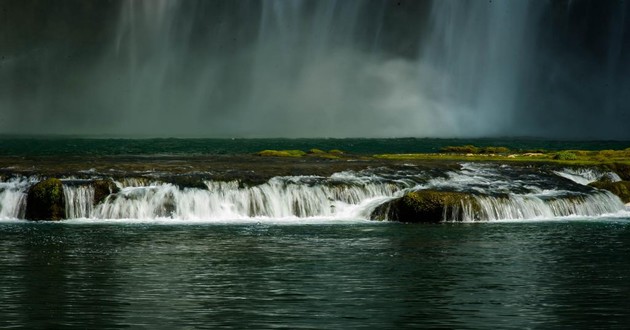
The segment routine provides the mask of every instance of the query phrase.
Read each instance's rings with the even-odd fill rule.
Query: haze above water
[[[5,0],[0,3],[0,134],[64,134],[130,136],[225,137],[427,137],[528,136],[592,139],[630,139],[626,124],[630,118],[630,83],[628,2],[618,1],[379,1],[159,1],[149,0],[83,1]]]

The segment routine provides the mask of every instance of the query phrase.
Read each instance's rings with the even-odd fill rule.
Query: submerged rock
[[[473,214],[478,214],[479,206],[471,194],[459,192],[450,192],[430,190],[423,190],[419,191],[411,192],[400,198],[392,200],[381,205],[374,210],[371,215],[371,219],[376,220],[384,220],[414,223],[436,223],[444,220],[453,219],[460,219],[464,218],[465,206],[467,205],[473,208]]]
[[[61,180],[54,178],[50,178],[36,184],[29,189],[27,196],[27,204],[25,217],[29,220],[58,220],[65,219],[65,199],[63,191],[63,186]]]
[[[598,181],[588,184],[591,186],[596,188],[601,189],[607,190],[616,195],[625,203],[630,203],[630,181],[619,181],[615,182],[607,181]]]

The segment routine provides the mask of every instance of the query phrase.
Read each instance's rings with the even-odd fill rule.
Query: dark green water
[[[137,223],[91,224],[83,222],[62,224],[6,222],[0,224],[0,328],[116,328],[131,327],[160,328],[410,328],[571,328],[594,329],[626,328],[630,321],[630,223],[626,220],[567,221],[423,225],[407,225],[387,223],[303,224],[286,225],[250,224],[143,224]]]
[[[299,149],[305,151],[314,148],[326,150],[339,149],[352,153],[363,154],[394,153],[417,153],[436,152],[445,146],[473,144],[481,147],[490,146],[504,146],[517,150],[525,150],[546,149],[550,150],[579,149],[585,150],[624,149],[630,147],[630,141],[554,141],[538,139],[512,138],[480,139],[445,139],[423,138],[371,139],[204,139],[98,139],[57,137],[53,138],[38,137],[34,138],[5,136],[0,138],[0,155],[36,156],[101,155],[141,155],[166,154],[246,154],[268,149]]]

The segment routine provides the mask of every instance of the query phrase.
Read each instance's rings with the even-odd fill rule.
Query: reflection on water
[[[241,328],[248,326],[254,328],[287,327],[291,328],[404,327],[416,326],[545,328],[570,326],[608,328],[623,328],[630,319],[630,224],[623,220],[573,221],[518,223],[453,224],[421,226],[376,223],[314,224],[285,226],[248,223],[233,225],[78,224],[0,223],[0,328],[18,327],[29,328],[111,328],[148,325],[157,325],[165,328],[184,327],[215,328],[219,326]]]

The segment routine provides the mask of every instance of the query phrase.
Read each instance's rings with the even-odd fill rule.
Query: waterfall
[[[93,210],[92,217],[106,219],[132,218],[137,219],[169,218],[184,219],[221,219],[311,217],[355,218],[360,217],[366,218],[365,209],[377,200],[402,194],[403,187],[392,183],[382,183],[378,182],[332,185],[313,181],[312,177],[276,177],[261,185],[250,187],[241,187],[238,181],[226,182],[207,181],[208,190],[189,188],[181,189],[171,184],[160,184],[149,186],[123,188],[118,194],[110,196]]]
[[[375,208],[410,191],[427,189],[468,194],[473,197],[443,209],[442,218],[447,221],[491,221],[511,219],[547,219],[572,216],[595,217],[624,211],[625,207],[618,197],[607,191],[595,189],[584,184],[581,180],[612,174],[589,169],[542,170],[538,168],[477,163],[464,163],[459,170],[441,173],[416,169],[394,170],[383,168],[354,172],[350,171],[336,173],[328,177],[316,176],[289,176],[273,177],[264,183],[251,186],[239,181],[217,181],[208,179],[203,181],[207,189],[197,187],[183,187],[163,181],[158,177],[122,178],[114,182],[120,190],[109,195],[95,205],[95,189],[90,179],[66,178],[62,180],[65,200],[65,216],[69,219],[175,219],[184,220],[291,219],[320,218],[327,219],[369,219]],[[37,177],[16,177],[0,183],[0,219],[21,219],[25,216],[27,190],[41,179]],[[565,180],[571,172],[575,180]]]
[[[447,220],[460,220],[469,221],[477,219],[490,220],[541,219],[572,216],[599,216],[605,214],[611,214],[624,209],[624,206],[618,197],[607,191],[599,191],[591,194],[547,199],[547,200],[534,195],[517,195],[511,194],[507,196],[498,197],[488,196],[475,196],[475,200],[479,207],[479,213],[477,214],[472,210],[476,209],[471,205],[468,205],[463,219],[451,218]]]
[[[17,177],[4,182],[0,182],[0,219],[17,219],[24,218],[26,207],[26,193],[28,189],[33,183],[35,179],[31,178]]]
[[[65,200],[65,210],[66,218],[72,219],[79,218],[88,218],[92,214],[94,198],[94,189],[91,185],[87,184],[75,186],[64,184],[63,188]]]

